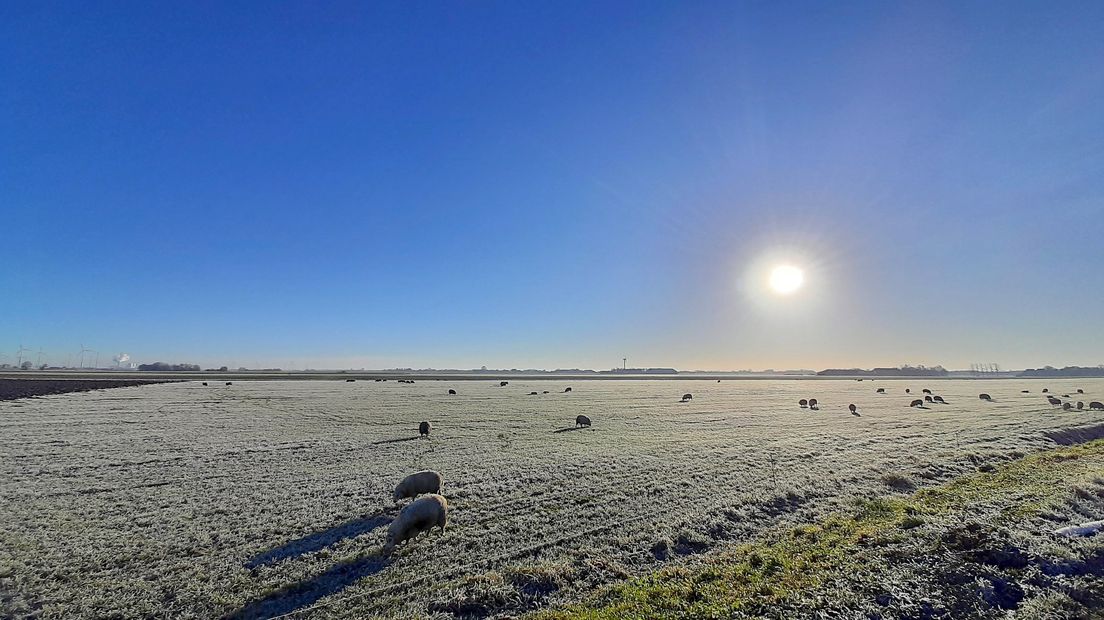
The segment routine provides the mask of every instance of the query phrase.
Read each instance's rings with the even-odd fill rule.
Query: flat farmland
[[[512,614],[575,601],[599,585],[693,558],[798,520],[815,518],[855,499],[912,490],[1080,437],[1067,429],[1103,425],[1104,411],[1064,411],[1047,403],[1042,388],[1070,402],[1104,400],[1102,379],[1020,380],[617,380],[461,381],[416,380],[415,384],[367,381],[236,381],[232,386],[171,383],[0,402],[0,616],[52,618],[91,617],[480,617]],[[391,493],[399,478],[423,468],[442,472],[451,513],[448,529],[410,542],[389,559],[378,555],[388,521],[395,513]],[[927,387],[948,402],[917,410],[907,405]],[[818,398],[820,411],[798,408],[799,398]],[[434,425],[430,440],[417,437],[422,419]],[[590,416],[593,427],[574,429],[577,414]]]

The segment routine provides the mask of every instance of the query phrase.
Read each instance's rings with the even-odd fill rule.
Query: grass
[[[995,506],[997,515],[986,524],[995,529],[1059,503],[1083,482],[1093,481],[1104,466],[1104,439],[1086,444],[1039,453],[995,468],[990,472],[970,475],[937,487],[919,491],[906,498],[885,498],[859,502],[851,513],[831,515],[813,524],[797,526],[777,536],[722,552],[697,564],[671,567],[609,588],[590,601],[563,609],[540,612],[533,617],[540,620],[593,620],[621,618],[718,618],[769,610],[784,601],[797,599],[840,575],[864,570],[864,561],[856,559],[913,529],[921,528],[929,521],[956,522],[979,505]]]

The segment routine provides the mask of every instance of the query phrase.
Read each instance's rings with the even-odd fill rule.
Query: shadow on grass
[[[384,440],[373,442],[372,446],[373,445],[389,444],[394,443],[413,441],[420,439],[420,437],[416,436],[412,436],[410,437],[398,438],[394,439]]]
[[[554,433],[561,433],[588,429],[590,427],[568,427],[552,431]]]
[[[311,605],[323,598],[340,592],[357,581],[382,571],[390,565],[391,560],[383,556],[371,555],[344,562],[312,578],[290,585],[248,604],[226,617],[229,620],[261,620],[277,617]]]
[[[321,550],[343,540],[362,535],[392,522],[393,517],[380,513],[370,516],[351,520],[329,529],[294,540],[258,555],[246,563],[245,567],[251,569]]]

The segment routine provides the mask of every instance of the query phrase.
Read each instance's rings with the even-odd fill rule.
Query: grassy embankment
[[[1055,586],[1051,577],[1085,575],[1093,584],[1104,550],[1100,541],[1065,543],[1081,548],[1056,559],[1039,552],[1056,544],[1049,532],[1063,516],[1077,519],[1076,502],[1104,508],[1104,439],[1083,444],[1043,452],[910,495],[858,502],[852,511],[781,532],[757,541],[611,586],[580,605],[534,614],[540,620],[639,618],[719,618],[781,614],[827,606],[840,610],[878,609],[893,617],[906,607],[922,616],[924,608],[977,615],[1022,607],[1031,598],[1051,600],[1045,605],[1068,609],[1072,618],[1095,608],[1102,593],[1092,584],[1080,590],[1067,584]],[[929,601],[925,589],[937,590],[934,604]]]

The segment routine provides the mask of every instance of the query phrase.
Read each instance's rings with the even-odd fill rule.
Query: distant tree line
[[[890,368],[876,368],[869,370],[855,368],[849,369],[828,369],[817,372],[818,376],[848,376],[897,377],[946,376],[949,372],[941,366],[928,367],[920,365],[921,366],[905,366]]]
[[[1024,377],[1104,377],[1104,366],[1092,367],[1069,366],[1059,369],[1049,366],[1039,369],[1028,369],[1022,372],[1019,376]]]
[[[139,371],[199,371],[201,366],[194,364],[170,364],[162,362],[155,362],[151,364],[141,364],[137,367]]]

